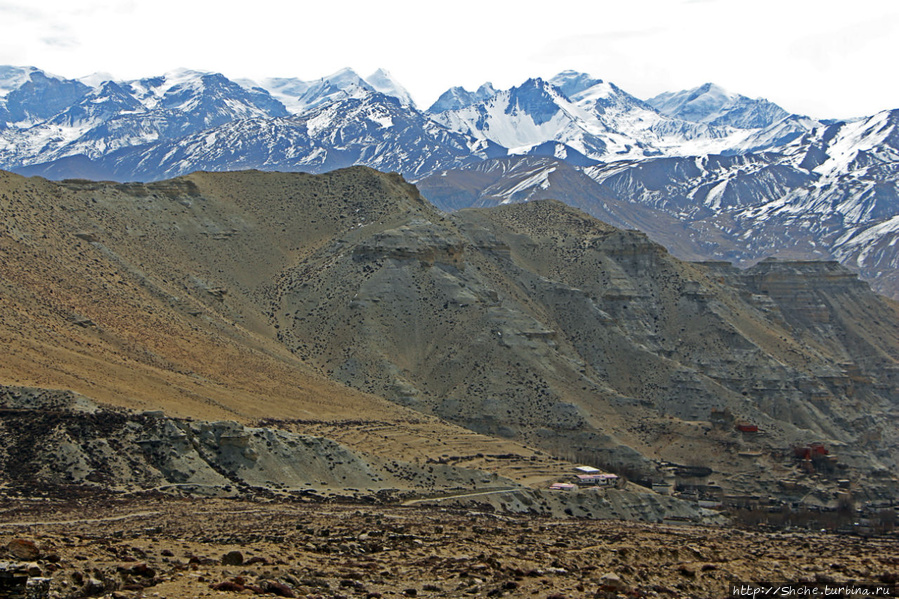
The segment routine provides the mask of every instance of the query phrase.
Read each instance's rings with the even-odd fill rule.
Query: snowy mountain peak
[[[125,87],[148,107],[153,107],[174,88],[182,89],[186,86],[197,87],[202,87],[202,77],[210,74],[206,72],[180,68],[166,72],[160,76],[150,77],[125,83]]]
[[[476,90],[475,94],[483,99],[486,99],[496,94],[499,90],[496,90],[491,82],[485,82]]]
[[[560,90],[565,95],[570,98],[574,95],[604,82],[600,79],[596,79],[587,74],[571,70],[566,70],[561,72],[549,80],[551,84]]]
[[[340,100],[359,96],[364,93],[376,91],[398,99],[405,106],[415,106],[410,94],[402,85],[397,82],[387,70],[379,69],[364,79],[351,68],[347,67],[319,79],[307,81],[296,78],[268,78],[257,81],[242,80],[239,84],[248,89],[266,90],[274,98],[283,104],[291,114],[297,115],[316,107]]]
[[[155,101],[155,107],[189,113],[202,120],[208,126],[236,118],[271,117],[284,116],[288,114],[285,107],[263,90],[248,90],[219,73],[181,70],[164,75],[161,82],[157,79],[145,81],[147,90]]]
[[[410,94],[402,85],[397,82],[387,70],[380,68],[364,80],[377,91],[386,95],[394,97],[400,100],[401,104],[405,106],[416,106]]]
[[[699,123],[705,123],[716,126],[730,126],[742,129],[756,129],[770,126],[790,115],[785,110],[763,98],[752,99],[743,95],[731,93],[712,83],[706,83],[698,87],[678,92],[665,92],[650,99],[646,102],[666,116]]]
[[[144,108],[141,102],[119,84],[108,80],[101,83],[87,94],[77,103],[53,118],[50,122],[57,125],[79,128],[83,125],[93,125],[101,123],[122,114],[142,111]]]
[[[103,85],[104,83],[115,80],[114,76],[107,72],[96,72],[80,78],[77,80],[92,88],[97,88]]]
[[[202,71],[184,68],[179,68],[166,72],[162,77],[168,89],[178,85],[187,85],[202,79],[204,77],[213,73],[206,71]]]
[[[347,67],[327,76],[309,83],[308,87],[291,105],[291,110],[296,113],[339,100],[351,97],[358,94],[360,90],[374,91],[374,87],[360,77],[353,69]]]
[[[107,79],[97,85],[91,93],[86,96],[86,100],[89,98],[96,102],[104,102],[111,98],[117,98],[128,102],[132,108],[136,108],[140,107],[140,103],[118,83]]]
[[[6,65],[0,66],[0,96],[4,96],[10,91],[17,88],[29,79],[31,71],[38,70],[34,67],[21,67]]]
[[[300,99],[316,82],[310,82],[294,78],[267,78],[259,81],[243,80],[239,82],[244,88],[256,90],[266,90],[274,98],[283,104],[291,114],[298,114],[306,109],[306,104]]]
[[[0,98],[7,96],[10,92],[19,88],[29,83],[33,83],[37,79],[65,81],[65,78],[52,74],[32,66],[20,67],[16,66],[0,65]]]
[[[562,109],[563,105],[569,104],[566,98],[562,97],[560,91],[550,83],[540,78],[530,78],[520,86],[512,88],[508,93],[508,103],[505,111],[509,116],[520,112],[529,115],[538,126],[548,122]]]
[[[560,90],[544,79],[532,78],[516,87],[496,93],[491,97],[458,109],[432,113],[434,119],[452,130],[471,135],[479,139],[488,140],[508,149],[510,153],[517,154],[527,153],[550,141],[554,155],[557,142],[580,154],[594,158],[605,154],[611,144],[597,136],[605,129],[600,125],[595,126],[595,120],[562,94]],[[451,100],[450,92],[466,92],[458,88],[444,94],[443,101]],[[551,149],[547,146],[541,151]]]
[[[92,89],[81,82],[52,75],[33,67],[4,67],[0,74],[0,97],[5,105],[0,104],[0,122],[15,123],[19,126],[29,126],[55,115],[76,103]]]
[[[668,116],[699,122],[713,120],[719,116],[722,109],[736,101],[737,95],[727,93],[724,89],[712,83],[705,83],[695,88],[678,92],[664,92],[646,101],[662,113]]]
[[[427,111],[431,113],[439,113],[464,108],[488,99],[495,95],[497,91],[490,82],[486,82],[479,87],[475,92],[470,92],[462,87],[458,86],[453,87],[444,92],[431,106]]]
[[[721,87],[711,82],[707,82],[694,89],[691,95],[693,98],[697,98],[703,95],[709,94],[710,95],[726,99],[735,97],[737,95],[729,93]]]
[[[316,81],[322,82],[326,82],[333,86],[342,88],[350,86],[364,86],[365,82],[363,78],[356,73],[351,67],[345,67],[335,72]]]

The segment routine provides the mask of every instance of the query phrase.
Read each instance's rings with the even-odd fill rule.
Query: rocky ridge
[[[714,522],[715,516],[679,499],[661,497],[635,486],[564,494],[536,491],[491,469],[476,469],[436,460],[410,462],[357,451],[324,437],[268,426],[248,427],[233,421],[214,422],[166,417],[162,411],[136,412],[99,406],[78,394],[29,388],[0,387],[0,435],[5,440],[0,462],[6,475],[1,493],[9,497],[47,496],[62,499],[75,497],[162,494],[179,497],[192,496],[273,501],[334,502],[388,505],[405,501],[426,506],[429,497],[440,497],[437,502],[486,496],[507,506],[502,511],[559,517],[617,518],[653,522],[675,517],[696,522]]]
[[[133,492],[157,490],[169,493],[223,497],[290,496],[320,500],[334,494],[373,500],[416,491],[483,490],[517,486],[514,482],[482,471],[433,465],[428,470],[399,460],[390,462],[355,452],[328,439],[271,428],[249,427],[233,421],[213,422],[167,418],[161,410],[139,413],[103,408],[78,395],[62,392],[53,393],[31,388],[1,388],[0,408],[3,412],[2,433],[5,443],[2,459],[9,492],[26,494],[45,487],[64,494],[67,486],[100,492]]]

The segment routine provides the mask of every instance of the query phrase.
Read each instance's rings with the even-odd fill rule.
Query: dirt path
[[[455,499],[505,493],[519,489],[521,487],[508,487],[506,488],[470,493],[451,494],[436,496],[425,497],[417,499],[408,500],[402,503],[403,506],[410,506],[426,502],[437,502],[449,499]]]
[[[85,524],[117,521],[136,518],[159,515],[161,511],[148,511],[102,518],[80,519],[71,520],[51,521],[17,522],[4,522],[0,523],[0,527],[17,527],[40,526],[68,525],[71,524]]]

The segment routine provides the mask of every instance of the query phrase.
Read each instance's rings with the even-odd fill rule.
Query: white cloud
[[[488,79],[500,88],[515,85],[531,76],[549,76],[570,67],[613,82],[640,97],[713,81],[731,90],[780,102],[788,109],[823,116],[851,116],[899,106],[899,93],[881,65],[895,63],[897,19],[893,0],[854,0],[851,6],[837,0],[757,0],[749,4],[725,0],[564,0],[554,3],[468,0],[432,5],[402,0],[285,3],[278,0],[262,0],[240,5],[204,0],[89,0],[77,3],[55,0],[0,0],[5,35],[0,40],[0,64],[30,64],[72,77],[105,70],[122,79],[157,74],[182,66],[222,72],[231,77],[295,76],[312,80],[349,65],[364,74],[386,66],[425,106],[451,84],[473,89]]]

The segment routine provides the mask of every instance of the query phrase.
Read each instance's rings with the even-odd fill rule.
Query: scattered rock
[[[98,595],[104,592],[106,589],[104,582],[91,576],[86,579],[81,591],[84,596],[91,596]]]
[[[227,566],[239,566],[244,564],[244,559],[241,551],[234,550],[227,553],[223,556],[221,560],[221,564]]]
[[[151,578],[155,576],[156,574],[154,569],[149,567],[146,563],[140,562],[142,563],[137,563],[129,567],[127,571],[132,574],[138,576]]]
[[[526,517],[497,520],[481,515],[391,507],[368,507],[390,516],[378,520],[387,551],[363,556],[340,555],[335,548],[372,525],[350,507],[334,504],[327,507],[268,503],[246,504],[235,510],[230,500],[213,500],[214,509],[197,500],[151,499],[166,532],[159,538],[145,539],[139,535],[146,521],[134,518],[109,524],[98,523],[95,508],[53,506],[40,519],[36,510],[27,514],[28,520],[64,520],[66,525],[42,527],[38,542],[45,553],[52,546],[61,569],[53,575],[53,599],[101,597],[108,599],[153,599],[152,585],[161,597],[237,596],[362,598],[454,596],[619,599],[623,597],[717,597],[726,581],[772,571],[790,580],[814,582],[816,576],[850,577],[871,585],[883,574],[886,583],[895,567],[880,564],[877,551],[893,556],[898,542],[890,537],[851,540],[844,546],[836,543],[830,555],[810,555],[806,545],[821,541],[820,534],[745,533],[708,528],[670,527],[661,530],[648,525],[537,520]],[[11,591],[0,584],[0,599],[24,599],[28,567],[37,566],[48,576],[49,561],[37,564],[21,562],[0,563],[0,576],[17,576],[17,587]],[[330,528],[330,535],[321,553],[304,553],[305,533],[285,535],[299,516],[308,521],[310,529]],[[705,555],[717,568],[703,568],[711,562],[679,558],[690,544],[712,548]],[[490,549],[472,547],[474,521],[491,540]],[[222,566],[223,556],[237,546],[245,559],[241,566]],[[188,556],[218,555],[208,566],[195,559],[196,572],[187,563]],[[238,521],[228,512],[244,508],[260,515]],[[247,566],[253,556],[267,556],[272,566]],[[119,541],[109,535],[113,527],[131,526]],[[446,532],[439,535],[432,530],[435,519],[443,523]],[[161,559],[162,549],[168,548],[180,558]],[[559,551],[554,543],[563,537],[570,546]],[[626,541],[630,547],[625,560],[618,550]],[[758,547],[776,546],[777,552],[756,552]],[[144,561],[122,562],[126,554]],[[421,547],[410,542],[412,538],[426,541]],[[842,566],[841,574],[834,573],[832,563]],[[123,513],[140,513],[136,505]]]
[[[34,577],[38,578],[43,576],[43,572],[41,568],[38,564],[34,563],[29,563],[24,566],[29,577]]]
[[[601,590],[608,591],[617,592],[626,590],[626,586],[618,575],[613,573],[605,573],[600,578],[600,584]]]
[[[294,598],[296,596],[291,588],[285,584],[275,581],[266,580],[260,585],[263,591],[280,597]]]
[[[28,580],[26,584],[26,590],[25,599],[46,599],[50,598],[51,578],[33,577]]]
[[[76,238],[81,239],[90,243],[94,243],[99,242],[99,237],[96,233],[85,231],[81,231],[74,234]]]
[[[245,590],[245,586],[232,581],[226,581],[210,585],[210,589],[220,591],[240,592]]]
[[[7,544],[7,549],[8,553],[19,560],[32,561],[39,559],[41,556],[41,552],[35,543],[29,540],[21,539],[14,539]]]

